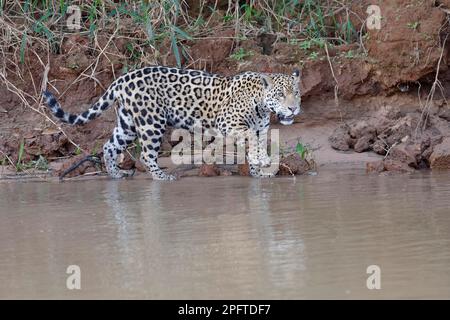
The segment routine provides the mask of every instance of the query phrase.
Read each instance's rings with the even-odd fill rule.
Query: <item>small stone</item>
[[[410,173],[415,171],[414,169],[410,167],[405,163],[397,160],[387,159],[385,160],[384,161],[384,168],[386,171],[404,173]]]
[[[202,164],[200,168],[199,175],[199,176],[208,177],[216,176],[220,175],[220,171],[216,165],[212,164]]]
[[[371,147],[373,136],[371,135],[365,135],[358,139],[354,147],[355,152],[361,153],[362,152],[369,150]]]
[[[386,147],[385,143],[381,140],[377,140],[373,143],[372,148],[372,150],[376,153],[381,155],[385,155],[386,153]]]
[[[147,172],[147,168],[146,167],[140,160],[136,160],[135,165],[136,170],[140,172],[145,172],[143,173]]]
[[[384,171],[384,164],[383,160],[379,160],[381,161],[375,161],[366,163],[366,172],[369,173],[380,173]]]
[[[238,167],[238,171],[239,175],[244,176],[249,176],[250,174],[250,169],[248,163],[244,163],[246,164],[239,164]]]
[[[231,176],[234,174],[229,170],[225,169],[221,169],[220,172],[220,176]]]

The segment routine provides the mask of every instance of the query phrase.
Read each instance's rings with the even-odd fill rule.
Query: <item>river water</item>
[[[175,182],[159,182],[141,178],[117,181],[105,179],[64,182],[36,182],[0,181],[0,298],[149,298],[187,299],[248,298],[261,299],[344,298],[450,298],[450,173],[423,173],[389,176],[366,175],[363,170],[322,170],[318,175],[258,180],[244,177],[184,178]],[[66,285],[68,265],[79,265],[81,290],[69,290]],[[372,265],[378,265],[380,289],[369,290],[365,282],[369,276],[366,269]]]

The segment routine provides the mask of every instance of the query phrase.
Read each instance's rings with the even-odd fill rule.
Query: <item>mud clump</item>
[[[342,151],[346,151],[350,150],[351,146],[353,145],[353,141],[350,136],[349,132],[349,128],[347,124],[343,124],[339,126],[338,126],[333,133],[329,138],[329,141],[332,147],[337,150]]]
[[[312,169],[312,165],[308,161],[304,159],[298,154],[294,153],[282,158],[280,161],[279,170],[278,175],[284,176],[285,175],[299,175],[304,174]]]

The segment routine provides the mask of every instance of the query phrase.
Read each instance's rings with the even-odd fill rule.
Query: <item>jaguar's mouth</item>
[[[294,121],[294,115],[289,116],[285,116],[281,114],[278,114],[278,118],[281,124],[285,125],[289,125],[293,123]]]

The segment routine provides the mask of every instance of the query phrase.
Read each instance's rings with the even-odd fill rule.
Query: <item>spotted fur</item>
[[[117,156],[126,149],[128,145],[138,138],[142,147],[141,158],[155,180],[172,180],[176,178],[162,171],[157,164],[157,160],[162,138],[167,126],[186,129],[192,132],[197,124],[205,128],[215,128],[225,135],[242,135],[251,130],[259,135],[267,133],[271,112],[276,113],[283,124],[292,124],[294,116],[300,112],[299,70],[294,71],[292,75],[246,72],[230,77],[225,77],[201,71],[157,66],[131,71],[114,81],[99,100],[86,111],[78,115],[65,112],[51,93],[47,91],[43,93],[46,103],[55,117],[66,123],[73,125],[82,125],[94,119],[113,105],[116,100],[119,104],[117,124],[110,139],[103,147],[105,163],[109,175],[115,178],[127,176],[130,172],[118,169]],[[247,156],[250,164],[252,176],[261,176],[261,167],[270,165],[270,159],[262,142],[257,142],[256,146],[251,146]]]

